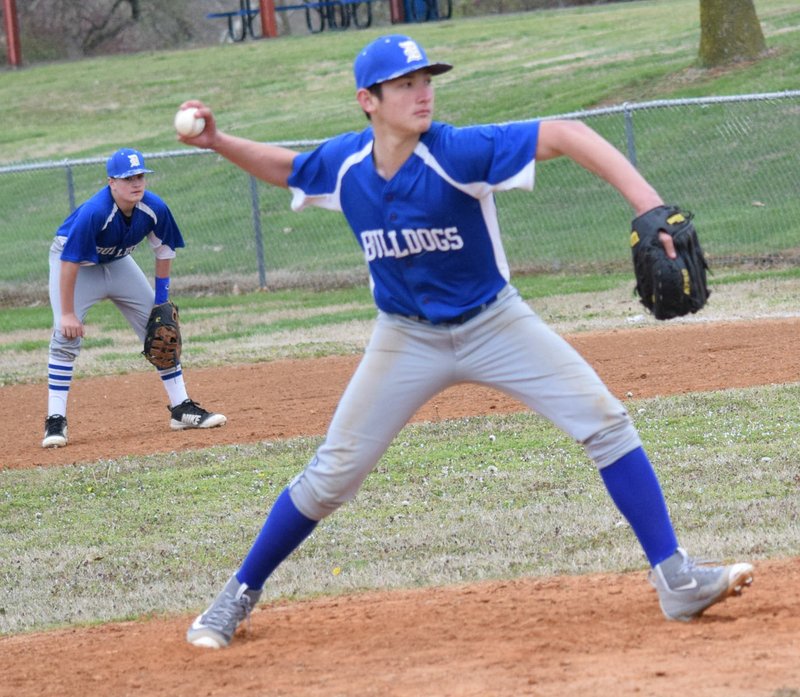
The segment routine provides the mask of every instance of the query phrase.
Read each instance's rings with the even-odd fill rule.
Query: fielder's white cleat
[[[55,414],[47,417],[45,421],[45,432],[42,444],[42,448],[53,448],[62,447],[67,445],[67,421],[65,416]]]
[[[172,430],[197,429],[202,429],[211,428],[224,425],[228,419],[222,414],[210,412],[204,409],[190,398],[180,404],[174,407],[168,407],[171,413],[171,421],[170,425]]]

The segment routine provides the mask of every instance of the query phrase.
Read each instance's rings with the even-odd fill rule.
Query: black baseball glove
[[[171,300],[153,307],[146,326],[143,354],[149,362],[161,370],[176,367],[180,359],[182,344],[179,322],[178,308]]]
[[[710,294],[707,284],[706,274],[708,266],[689,212],[681,211],[678,207],[661,205],[632,220],[631,244],[636,286],[635,290],[644,306],[660,321],[696,312],[704,306]],[[659,238],[659,231],[667,232],[673,239],[677,258],[669,259]]]

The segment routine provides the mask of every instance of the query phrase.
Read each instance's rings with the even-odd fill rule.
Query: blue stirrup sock
[[[600,471],[604,483],[614,503],[631,526],[643,549],[651,566],[655,566],[673,554],[679,545],[672,525],[659,481],[643,448],[639,447],[624,456]]]
[[[246,583],[250,588],[261,589],[265,581],[286,557],[300,545],[316,526],[318,522],[307,518],[296,508],[291,499],[287,488],[278,497],[236,576],[240,583]]]

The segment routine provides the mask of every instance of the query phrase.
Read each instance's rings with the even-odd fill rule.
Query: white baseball
[[[190,107],[178,111],[175,116],[174,123],[174,127],[179,134],[188,137],[194,137],[202,133],[205,127],[205,122],[204,118],[195,116],[198,108]]]

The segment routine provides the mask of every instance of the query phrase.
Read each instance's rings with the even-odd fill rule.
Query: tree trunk
[[[702,66],[713,67],[757,58],[765,52],[766,45],[761,26],[756,14],[753,0],[700,0],[700,12],[701,34],[699,52],[699,59]]]

